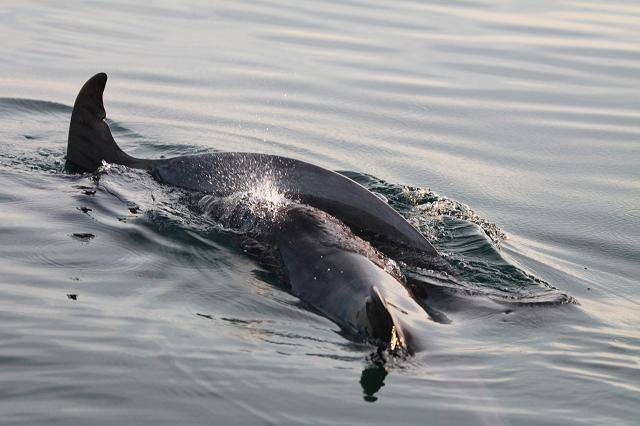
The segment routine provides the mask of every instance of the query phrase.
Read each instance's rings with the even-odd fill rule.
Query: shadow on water
[[[362,388],[364,400],[368,402],[374,402],[378,400],[376,393],[385,385],[384,381],[388,374],[387,370],[383,364],[374,362],[363,369],[360,379],[360,384]]]

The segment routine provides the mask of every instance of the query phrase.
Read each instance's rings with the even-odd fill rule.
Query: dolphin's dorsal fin
[[[104,73],[98,73],[88,80],[80,90],[75,101],[70,123],[67,150],[67,161],[81,171],[93,172],[99,168],[103,161],[116,164],[121,164],[134,167],[145,168],[145,160],[139,160],[129,156],[122,151],[114,140],[109,127],[105,120],[106,114],[103,102],[103,94],[108,76]]]
[[[103,120],[106,116],[103,100],[103,95],[106,84],[108,78],[106,73],[98,73],[92,77],[83,85],[76,98],[74,105],[74,112],[79,109],[84,109],[89,117],[94,117],[99,120]]]

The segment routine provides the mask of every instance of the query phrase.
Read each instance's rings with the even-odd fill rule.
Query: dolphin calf
[[[273,155],[241,152],[225,152],[184,156],[167,159],[137,159],[122,151],[115,141],[105,120],[106,114],[103,102],[103,94],[107,79],[107,74],[99,73],[88,80],[81,89],[75,101],[69,129],[67,152],[67,162],[81,171],[94,172],[104,162],[147,170],[160,182],[200,192],[221,195],[247,190],[267,180],[286,193],[287,197],[322,210],[346,224],[357,234],[364,237],[375,236],[374,241],[391,241],[397,252],[421,253],[431,258],[438,257],[437,251],[429,241],[405,219],[384,201],[354,181],[340,174],[300,160]]]
[[[197,204],[203,211],[228,229],[240,230],[242,237],[254,244],[257,240],[261,247],[257,252],[276,260],[275,264],[293,294],[324,316],[340,326],[343,333],[355,340],[368,342],[396,353],[400,352],[412,354],[426,347],[420,333],[433,328],[431,318],[405,287],[405,278],[396,263],[378,251],[369,243],[356,236],[347,226],[325,212],[313,207],[284,199],[276,202],[264,201],[259,193],[244,194],[223,197],[204,195]]]

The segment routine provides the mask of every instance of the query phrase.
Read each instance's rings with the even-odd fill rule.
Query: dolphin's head
[[[340,324],[346,334],[354,334],[356,338],[364,339],[380,347],[384,347],[395,353],[413,353],[423,348],[412,331],[416,323],[429,321],[427,314],[404,286],[402,273],[395,263],[381,254],[367,242],[354,235],[344,224],[322,211],[306,205],[290,205],[278,227],[279,236],[275,239],[284,263],[287,267],[293,292]]]

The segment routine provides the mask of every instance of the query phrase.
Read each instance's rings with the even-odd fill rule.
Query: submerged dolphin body
[[[208,195],[201,198],[198,204],[203,211],[228,228],[241,230],[241,238],[246,238],[250,245],[259,244],[260,250],[248,250],[253,253],[269,253],[268,258],[277,260],[275,264],[293,294],[338,325],[345,334],[361,341],[367,341],[394,351],[400,349],[412,354],[426,347],[420,336],[421,331],[434,330],[429,316],[404,286],[405,280],[396,263],[379,252],[367,242],[356,236],[341,222],[324,212],[315,208],[286,200],[264,209],[261,205],[241,197],[220,197]]]
[[[104,162],[147,170],[161,182],[195,191],[223,195],[248,190],[267,180],[284,192],[291,198],[325,211],[346,224],[358,235],[375,235],[377,240],[388,240],[403,251],[423,254],[431,258],[437,257],[437,251],[425,237],[384,201],[351,179],[329,170],[300,160],[267,154],[236,152],[224,152],[154,160],[133,158],[121,150],[116,143],[105,120],[106,114],[103,103],[103,94],[107,79],[107,74],[99,73],[87,81],[81,89],[75,101],[68,135],[67,161],[82,171],[94,172]]]

